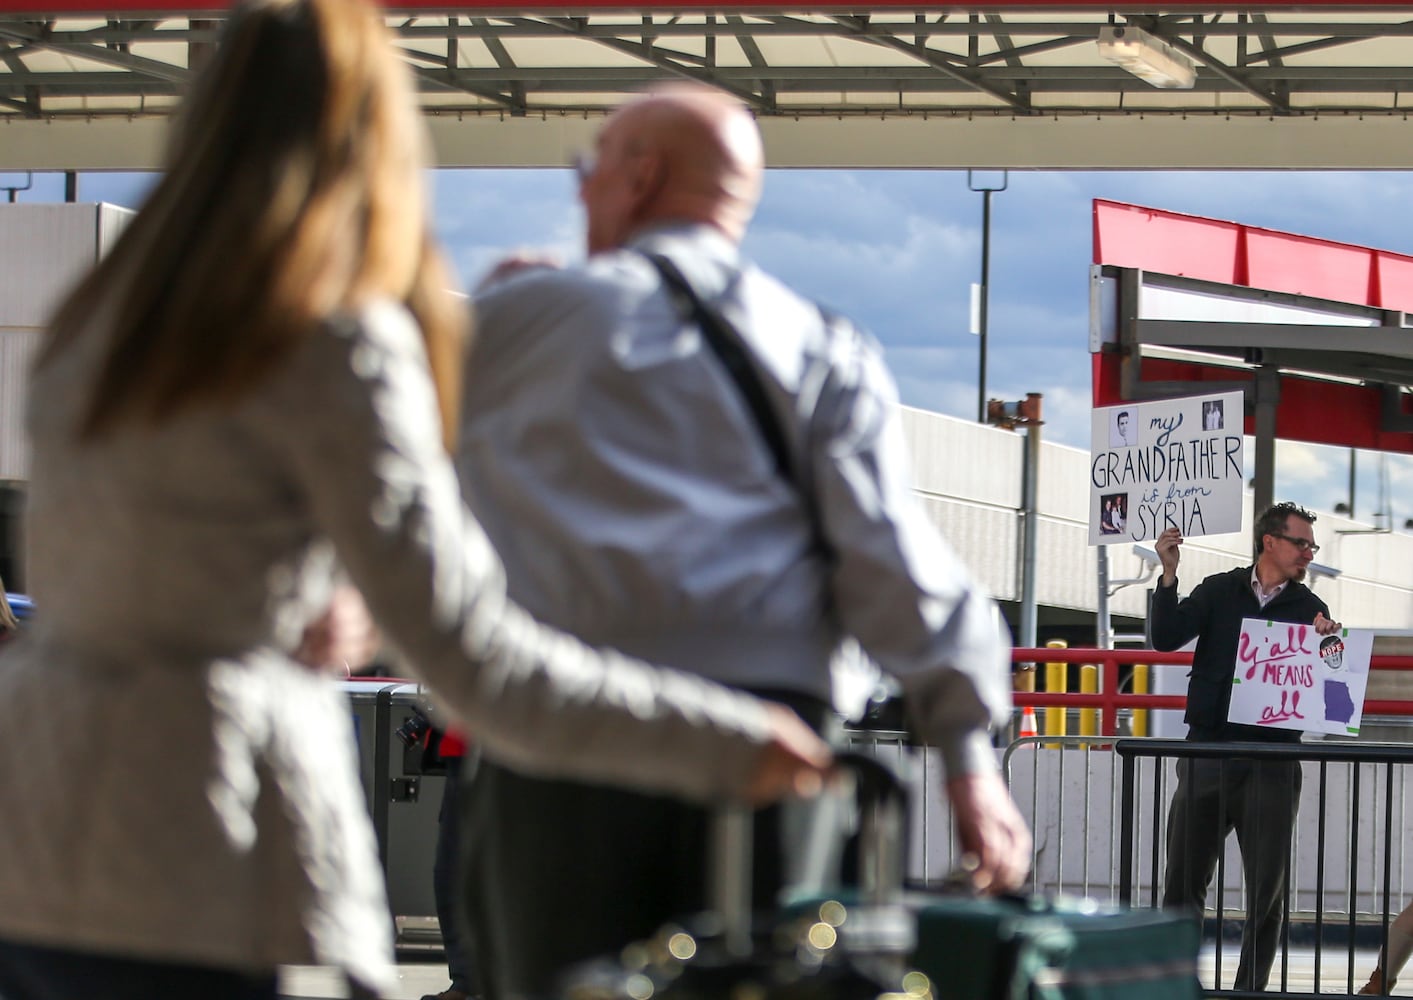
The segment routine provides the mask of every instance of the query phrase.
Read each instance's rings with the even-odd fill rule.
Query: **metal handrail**
[[[1343,947],[1347,989],[1354,990],[1355,933],[1360,924],[1377,926],[1380,950],[1387,949],[1389,928],[1393,918],[1395,826],[1394,822],[1395,772],[1413,764],[1413,746],[1346,742],[1322,743],[1234,743],[1145,738],[1116,740],[1112,749],[1122,763],[1118,880],[1118,899],[1126,905],[1133,901],[1137,868],[1136,822],[1140,808],[1137,798],[1137,760],[1150,759],[1157,766],[1170,759],[1276,761],[1313,766],[1319,778],[1315,859],[1316,900],[1313,915],[1313,942],[1316,994],[1320,992],[1322,952],[1328,948],[1323,928],[1342,925],[1347,939]],[[1332,764],[1351,765],[1350,806],[1352,817],[1361,811],[1361,765],[1382,765],[1382,780],[1369,781],[1377,821],[1369,829],[1376,883],[1371,887],[1384,904],[1372,914],[1358,911],[1361,824],[1351,819],[1347,849],[1347,909],[1327,917],[1325,876],[1327,849],[1326,770]],[[1222,923],[1228,918],[1222,897],[1223,867],[1220,861],[1216,872],[1218,929],[1214,962],[1219,971],[1222,964]],[[1154,835],[1150,863],[1155,896],[1160,844]],[[1207,996],[1244,997],[1246,992],[1220,988],[1205,989]],[[1285,899],[1286,927],[1297,914],[1288,885]],[[1154,785],[1154,830],[1158,829],[1159,785]],[[1288,931],[1282,935],[1281,950],[1288,958],[1291,940]],[[1280,992],[1286,994],[1284,959]]]
[[[1045,663],[1094,664],[1101,670],[1100,693],[1042,692],[1015,691],[1012,699],[1017,708],[1035,707],[1097,708],[1101,710],[1100,736],[1118,736],[1118,714],[1120,709],[1186,709],[1186,695],[1126,694],[1119,689],[1120,666],[1136,664],[1159,665],[1192,665],[1192,652],[1166,652],[1148,649],[1016,648],[1012,654],[1012,665]],[[1372,715],[1413,716],[1413,700],[1395,699],[1365,700],[1364,713]],[[1377,655],[1371,658],[1371,671],[1413,671],[1413,655]]]

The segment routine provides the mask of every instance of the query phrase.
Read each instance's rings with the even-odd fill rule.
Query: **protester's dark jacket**
[[[1176,581],[1172,587],[1157,586],[1149,609],[1153,646],[1160,650],[1172,650],[1198,638],[1189,683],[1185,720],[1190,727],[1189,738],[1199,740],[1252,740],[1274,742],[1297,742],[1301,735],[1297,731],[1227,723],[1227,719],[1242,619],[1249,618],[1305,624],[1312,623],[1317,612],[1330,616],[1328,606],[1304,585],[1293,580],[1262,609],[1251,587],[1252,565],[1207,577],[1186,599],[1178,602]]]

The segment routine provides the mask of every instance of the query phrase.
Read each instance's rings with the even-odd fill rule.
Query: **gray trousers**
[[[1248,898],[1237,974],[1231,988],[1239,990],[1266,990],[1281,935],[1292,838],[1303,775],[1299,762],[1231,759],[1182,759],[1177,763],[1178,785],[1171,806],[1167,834],[1167,867],[1163,903],[1165,907],[1188,907],[1201,912],[1229,832],[1236,831]]]
[[[450,989],[473,995],[480,994],[472,937],[468,930],[463,907],[463,882],[461,875],[464,865],[465,843],[460,831],[461,801],[460,791],[463,757],[446,758],[446,776],[440,813],[433,869],[434,894],[450,981]],[[477,750],[473,747],[465,750],[473,759]]]
[[[712,811],[676,799],[604,786],[524,775],[482,758],[470,780],[463,783],[463,834],[468,844],[463,880],[483,995],[489,1000],[525,1000],[558,996],[562,976],[579,963],[602,957],[616,957],[628,943],[653,937],[667,921],[699,914],[708,904],[707,863]],[[789,872],[785,841],[790,823],[780,804],[755,813],[752,867],[754,905],[759,912],[773,909]],[[809,697],[777,692],[756,692],[795,708],[817,731],[826,728],[833,716],[826,706]]]

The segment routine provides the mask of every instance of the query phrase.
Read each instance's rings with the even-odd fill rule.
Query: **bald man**
[[[875,342],[744,261],[738,249],[761,191],[763,160],[759,133],[745,107],[711,90],[675,86],[633,101],[609,117],[579,170],[590,258],[583,266],[562,270],[527,268],[523,259],[500,269],[476,300],[478,332],[469,364],[460,459],[464,489],[506,564],[509,592],[539,618],[600,644],[776,698],[822,729],[831,719],[831,661],[850,636],[903,684],[917,729],[942,751],[950,801],[979,886],[998,890],[1018,886],[1028,865],[1029,836],[1001,782],[988,731],[1010,711],[1008,647],[996,608],[932,528],[910,489],[896,391]],[[652,934],[664,921],[702,908],[707,826],[702,812],[669,800],[537,779],[490,762],[480,768],[472,790],[470,883],[488,988],[494,998],[544,995],[565,966]],[[757,818],[756,903],[770,908],[784,876],[774,816]],[[725,320],[736,346],[714,346],[691,296]],[[674,291],[667,272],[675,269],[690,292]]]

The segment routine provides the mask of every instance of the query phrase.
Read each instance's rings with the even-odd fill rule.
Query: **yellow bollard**
[[[1131,689],[1133,694],[1150,694],[1150,667],[1146,664],[1133,664]],[[1134,709],[1132,713],[1131,732],[1134,737],[1145,737],[1149,735],[1148,731],[1149,709]]]
[[[1068,665],[1064,663],[1046,662],[1046,689],[1047,693],[1068,692]],[[1044,708],[1044,727],[1046,736],[1066,736],[1066,708],[1062,706]],[[1067,643],[1063,640],[1051,640],[1046,643],[1046,647],[1052,649],[1067,649]],[[1045,744],[1047,749],[1060,749],[1061,743]]]
[[[1079,735],[1088,736],[1097,736],[1099,732],[1099,720],[1100,710],[1095,708],[1084,708],[1079,710]],[[1079,674],[1080,692],[1086,694],[1098,694],[1098,679],[1099,671],[1096,664],[1081,664]],[[1089,749],[1087,744],[1084,749]]]

